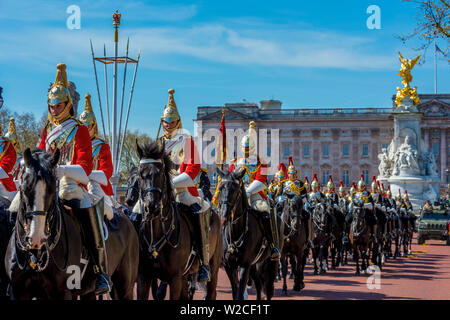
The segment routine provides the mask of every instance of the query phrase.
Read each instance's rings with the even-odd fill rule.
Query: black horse
[[[287,296],[287,285],[286,280],[288,265],[287,257],[291,257],[291,265],[293,266],[294,282],[293,291],[301,291],[305,286],[304,281],[304,271],[308,251],[306,243],[307,241],[306,237],[305,222],[303,218],[303,202],[301,196],[294,194],[287,194],[284,201],[282,220],[284,224],[284,242],[281,257],[283,284],[282,294]]]
[[[14,226],[10,218],[10,214],[7,208],[8,208],[10,204],[9,200],[0,197],[0,263],[0,300],[7,300],[7,289],[9,282],[8,276],[5,269],[4,259],[6,252],[9,240]]]
[[[364,273],[369,265],[369,248],[371,235],[368,221],[370,213],[368,209],[364,207],[364,203],[359,199],[353,199],[353,207],[351,227],[350,236],[350,242],[352,246],[353,250],[353,259],[356,264],[356,270],[355,275],[360,275],[360,270],[359,259],[362,259],[361,269]]]
[[[196,257],[194,235],[195,229],[190,217],[191,209],[185,205],[176,203],[171,184],[170,173],[174,164],[165,153],[163,144],[159,145],[158,140],[141,147],[136,141],[136,146],[140,161],[138,172],[138,181],[139,197],[144,212],[139,232],[140,246],[140,257],[138,283],[137,289],[138,299],[148,299],[150,287],[155,288],[154,281],[159,279],[168,284],[170,289],[170,299],[175,300],[181,299],[186,300],[190,298],[189,291],[189,276],[198,272],[199,263]],[[210,218],[209,238],[211,279],[207,284],[206,300],[216,299],[216,289],[219,269],[221,262],[222,239],[221,235],[220,220],[216,214],[212,214]]]
[[[221,178],[221,183],[219,189],[220,209],[221,217],[224,221],[223,228],[224,248],[224,258],[223,263],[232,288],[232,296],[234,300],[243,300],[247,284],[250,276],[254,283],[257,295],[257,300],[261,299],[261,290],[263,287],[266,298],[270,300],[274,293],[274,283],[279,262],[270,260],[271,250],[267,239],[264,233],[264,228],[261,219],[269,219],[269,217],[262,217],[267,213],[256,210],[250,207],[247,197],[243,181],[245,169],[238,173],[232,172],[224,172],[217,167],[217,171]],[[283,225],[278,217],[277,220],[278,234],[283,234]],[[282,242],[280,238],[279,248],[282,248]]]
[[[332,236],[330,248],[331,258],[331,269],[334,270],[339,266],[343,265],[343,258],[344,246],[343,239],[345,231],[345,216],[341,209],[338,205],[334,203],[329,199],[327,208],[329,212],[332,224]]]
[[[333,227],[333,219],[324,203],[319,202],[314,204],[312,210],[312,221],[313,243],[312,254],[313,258],[314,270],[314,275],[318,275],[327,272],[328,268],[328,249],[330,246],[333,239],[332,233]]]
[[[415,222],[417,218],[413,213],[405,208],[401,208],[399,213],[401,222],[401,230],[400,232],[401,238],[400,242],[404,249],[401,252],[401,256],[408,256],[412,251],[412,243],[413,235],[415,228]]]
[[[9,294],[12,299],[27,300],[34,298],[51,300],[72,299],[79,295],[88,298],[95,298],[95,276],[92,263],[85,249],[80,231],[80,224],[70,208],[63,205],[57,194],[55,170],[60,156],[59,149],[52,155],[38,149],[24,151],[25,170],[19,192],[21,197],[15,228],[9,242],[5,260],[6,269],[11,282]],[[116,212],[112,221],[106,221],[108,235],[106,246],[108,257],[108,268],[113,284],[111,295],[112,299],[133,299],[133,290],[137,275],[138,253],[138,238],[133,226],[122,212]]]

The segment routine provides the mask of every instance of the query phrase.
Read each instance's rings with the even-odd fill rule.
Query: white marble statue
[[[378,168],[379,170],[380,176],[384,176],[387,177],[391,175],[392,168],[392,161],[391,161],[386,148],[382,148],[382,153],[378,155],[379,161],[380,159],[380,164]]]
[[[400,145],[395,154],[395,158],[394,165],[393,175],[408,174],[420,174],[420,170],[418,162],[418,152],[416,147],[411,144],[411,138],[407,135],[405,138],[404,143]]]

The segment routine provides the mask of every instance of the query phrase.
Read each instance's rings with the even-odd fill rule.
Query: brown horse
[[[199,263],[197,257],[193,223],[191,217],[192,213],[189,207],[175,202],[170,175],[173,163],[165,153],[163,145],[156,141],[141,146],[136,142],[137,151],[140,161],[138,172],[138,179],[139,197],[144,211],[144,215],[139,229],[140,251],[140,257],[138,283],[137,289],[138,299],[148,299],[149,291],[153,281],[159,279],[167,283],[170,289],[170,299],[175,300],[181,299],[186,300],[190,298],[189,291],[189,281],[190,275],[197,273],[199,268]],[[222,240],[220,220],[216,214],[212,214],[210,218],[209,238],[211,279],[206,286],[206,299],[211,300],[216,298],[216,290],[218,275],[222,254]]]

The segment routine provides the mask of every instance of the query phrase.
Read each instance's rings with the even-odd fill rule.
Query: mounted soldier
[[[308,195],[305,186],[304,182],[297,178],[297,171],[293,163],[292,156],[289,156],[289,166],[287,171],[288,175],[288,179],[284,181],[282,186],[283,194],[296,194],[301,196],[304,205],[308,200]],[[311,213],[303,209],[302,214],[302,219],[305,225],[306,237],[308,241],[308,247],[312,248],[312,238],[311,225],[312,221],[311,220]]]
[[[408,213],[412,213],[413,211],[413,207],[411,201],[410,202],[409,198],[406,188],[405,190],[405,194],[404,201],[406,209]]]
[[[339,205],[340,210],[342,214],[344,217],[344,229],[343,242],[344,244],[348,243],[349,240],[348,235],[349,237],[349,232],[350,226],[347,222],[347,215],[349,214],[348,210],[348,206],[351,200],[347,195],[342,180],[340,180],[338,191]]]
[[[304,184],[306,193],[307,193],[308,195],[311,190],[310,184],[307,176],[305,176],[305,180]]]
[[[17,155],[16,150],[14,146],[14,142],[7,137],[9,135],[2,136],[2,129],[0,125],[0,196],[5,199],[9,202],[13,199],[17,191],[16,185],[15,185],[13,177],[13,170],[15,165],[17,161]]]
[[[255,130],[254,128],[255,124],[252,120],[249,124],[249,133],[242,138],[241,145],[242,156],[232,163],[228,172],[238,172],[245,169],[244,182],[246,186],[246,190],[247,198],[251,207],[256,210],[263,212],[262,223],[264,227],[266,236],[271,245],[271,260],[280,260],[279,239],[275,211],[270,209],[266,195],[267,191],[267,164],[263,163],[256,151]]]
[[[89,181],[89,175],[91,174],[93,165],[91,140],[88,128],[74,118],[75,113],[72,102],[72,98],[69,92],[65,64],[58,63],[56,78],[48,94],[48,120],[41,134],[38,147],[50,153],[60,150],[60,156],[56,171],[59,187],[58,194],[64,205],[70,208],[81,224],[85,243],[93,260],[93,267],[96,278],[95,294],[103,294],[111,290],[110,280],[107,269],[107,260],[103,230],[101,209],[93,205],[89,195],[85,188]],[[10,206],[10,211],[17,212],[20,201],[20,193],[18,193]]]
[[[84,110],[79,117],[79,121],[87,127],[91,138],[93,169],[89,177],[89,182],[87,186],[88,191],[92,196],[94,202],[96,203],[103,198],[104,213],[109,220],[113,219],[113,207],[118,207],[118,205],[113,198],[114,194],[110,179],[113,173],[113,166],[111,152],[108,143],[98,137],[98,127],[95,115],[92,108],[90,94],[88,93],[85,97],[85,105]]]
[[[176,202],[181,203],[189,207],[193,215],[192,223],[193,222],[195,241],[200,262],[200,266],[197,280],[200,282],[206,282],[211,280],[209,262],[210,258],[209,245],[209,218],[211,210],[210,204],[200,198],[195,182],[194,182],[201,170],[200,159],[194,140],[187,132],[183,131],[180,116],[174,98],[175,89],[168,89],[169,96],[168,102],[164,109],[163,114],[160,121],[160,125],[163,129],[163,135],[157,139],[165,148],[165,152],[170,158],[178,171],[170,177],[175,194]]]
[[[375,211],[375,204],[371,194],[367,189],[364,178],[362,173],[357,186],[358,189],[355,195],[355,199],[362,201],[364,208],[370,212],[371,214],[366,217],[368,224],[370,228],[370,232],[372,240],[376,243],[377,241],[376,237],[374,236],[375,232],[375,227],[377,223],[376,215],[374,209]]]
[[[282,162],[281,161],[277,168],[278,171],[276,172],[275,177],[275,182],[271,183],[268,189],[268,196],[270,200],[276,205],[282,202],[283,201],[282,188],[283,183],[287,178],[287,169],[284,163]]]
[[[23,158],[19,151],[20,146],[16,131],[15,120],[14,118],[10,118],[9,123],[8,132],[5,134],[5,138],[9,139],[9,140],[13,145],[17,155],[17,159],[13,169],[12,174],[14,178],[14,182],[16,186],[17,190],[19,187],[19,178],[21,170],[23,166]]]
[[[317,174],[315,172],[313,176],[313,180],[311,183],[311,191],[308,193],[307,200],[304,206],[304,211],[308,212],[311,216],[315,206],[319,203],[320,203],[324,204],[326,199],[325,195],[320,191],[320,185],[317,178]],[[313,235],[313,231],[309,232],[308,243],[308,247],[311,248],[314,246],[312,240]],[[310,230],[312,230],[312,219],[309,219],[310,222],[308,228]]]

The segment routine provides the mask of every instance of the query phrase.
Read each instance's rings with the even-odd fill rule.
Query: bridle
[[[352,231],[354,236],[357,237],[362,234],[366,230],[367,226],[365,222],[365,210],[363,204],[359,201],[360,202],[353,203],[357,205],[357,208],[354,208],[353,211],[352,216],[353,214]],[[362,228],[357,229],[360,224],[361,224],[361,220],[363,225]],[[357,215],[356,211],[358,210],[360,211]]]
[[[143,190],[144,189],[139,188],[139,198],[140,212],[144,212],[142,209],[142,203],[148,194],[154,192],[160,194],[159,207],[159,214],[155,214],[148,218],[149,213],[146,213],[145,217],[142,221],[141,227],[139,231],[139,235],[143,240],[148,248],[148,251],[155,260],[160,252],[166,244],[170,245],[173,248],[177,248],[180,241],[180,217],[176,205],[174,205],[174,201],[171,201],[170,196],[166,197],[167,182],[164,178],[162,189],[155,186],[151,186]],[[138,171],[138,173],[141,165],[157,163],[162,163],[162,174],[165,174],[165,163],[160,159],[154,159],[146,158],[140,160]],[[153,222],[160,219],[162,231],[162,235],[158,240],[154,241],[154,231]],[[150,223],[150,240],[148,240],[144,231],[146,223]],[[174,244],[169,240],[175,230],[177,235]],[[164,203],[168,204],[168,211],[167,215],[164,215],[164,208],[167,207]],[[170,220],[168,228],[166,230],[166,222]]]

